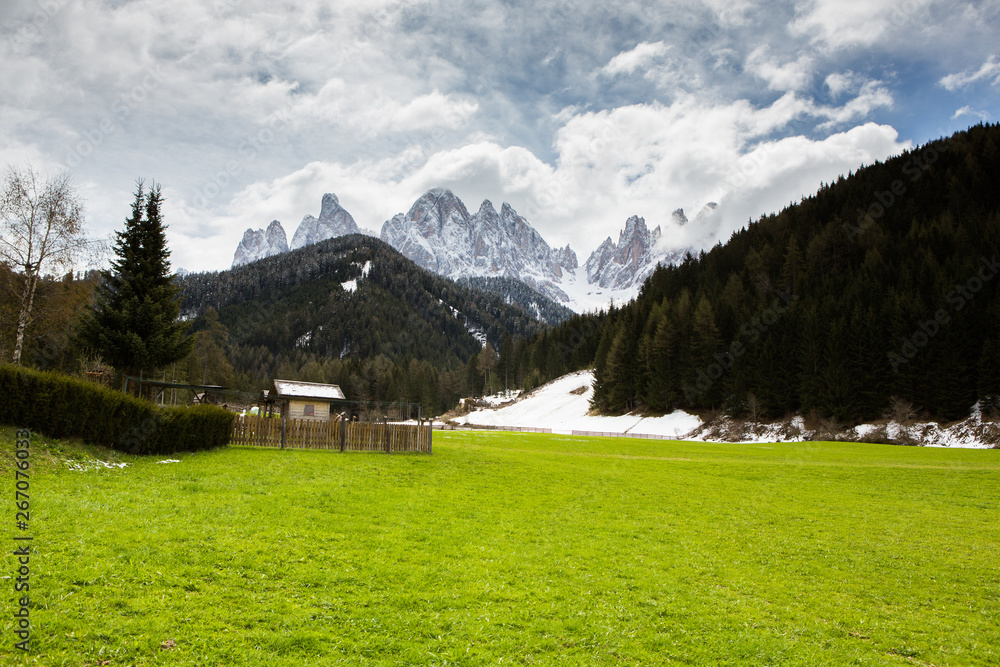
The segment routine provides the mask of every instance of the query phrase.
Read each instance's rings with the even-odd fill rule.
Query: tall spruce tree
[[[119,371],[132,376],[148,375],[185,357],[191,350],[193,339],[186,334],[190,324],[179,320],[180,306],[179,289],[173,282],[161,213],[162,199],[159,186],[154,184],[146,194],[142,180],[139,180],[130,216],[125,222],[125,231],[116,233],[115,253],[117,257],[112,263],[111,270],[102,272],[102,280],[97,290],[95,304],[82,317],[80,332],[81,341]]]

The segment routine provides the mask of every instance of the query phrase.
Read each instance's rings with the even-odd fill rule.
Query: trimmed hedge
[[[210,449],[228,443],[235,414],[212,405],[162,408],[147,401],[75,378],[50,372],[42,372],[6,364],[0,366],[0,422],[28,428],[54,438],[78,437],[89,443],[106,446],[129,454],[163,454]]]

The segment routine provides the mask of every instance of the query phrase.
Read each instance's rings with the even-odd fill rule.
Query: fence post
[[[385,451],[386,453],[390,453],[390,434],[389,427],[387,422],[387,418],[384,417],[383,420],[384,429]]]
[[[428,423],[428,430],[429,428],[428,437],[428,454],[432,454],[433,427],[433,419],[430,419]]]
[[[281,422],[281,442],[280,447],[282,450],[285,448],[286,440],[286,429],[287,417],[284,415],[282,415]]]
[[[340,426],[340,451],[345,452],[346,440],[347,423],[342,413],[339,424]]]

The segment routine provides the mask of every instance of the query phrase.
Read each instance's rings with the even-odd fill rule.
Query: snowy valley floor
[[[690,440],[730,442],[776,442],[814,440],[840,440],[944,447],[989,448],[1000,445],[1000,423],[985,421],[977,410],[966,420],[945,426],[934,423],[913,423],[904,425],[893,422],[860,425],[849,429],[841,429],[826,423],[809,428],[801,416],[778,422],[757,424],[725,417],[704,421],[699,417],[680,410],[658,418],[639,415],[603,416],[589,414],[592,393],[593,373],[588,370],[565,375],[522,396],[492,396],[477,402],[477,407],[466,414],[449,413],[442,418],[453,425],[507,429],[546,429],[556,433],[587,432],[593,434],[657,437]]]

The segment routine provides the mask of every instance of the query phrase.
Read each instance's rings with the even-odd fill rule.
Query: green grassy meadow
[[[604,665],[1000,665],[1000,451],[947,450],[840,443],[748,445],[612,439],[490,432],[436,432],[433,456],[230,448],[175,456],[181,463],[166,463],[38,438],[32,444],[32,652],[25,657],[12,646],[15,557],[4,558],[0,660],[3,665]],[[6,553],[14,545],[13,428],[1,432]],[[94,466],[94,459],[128,463],[124,469]]]

